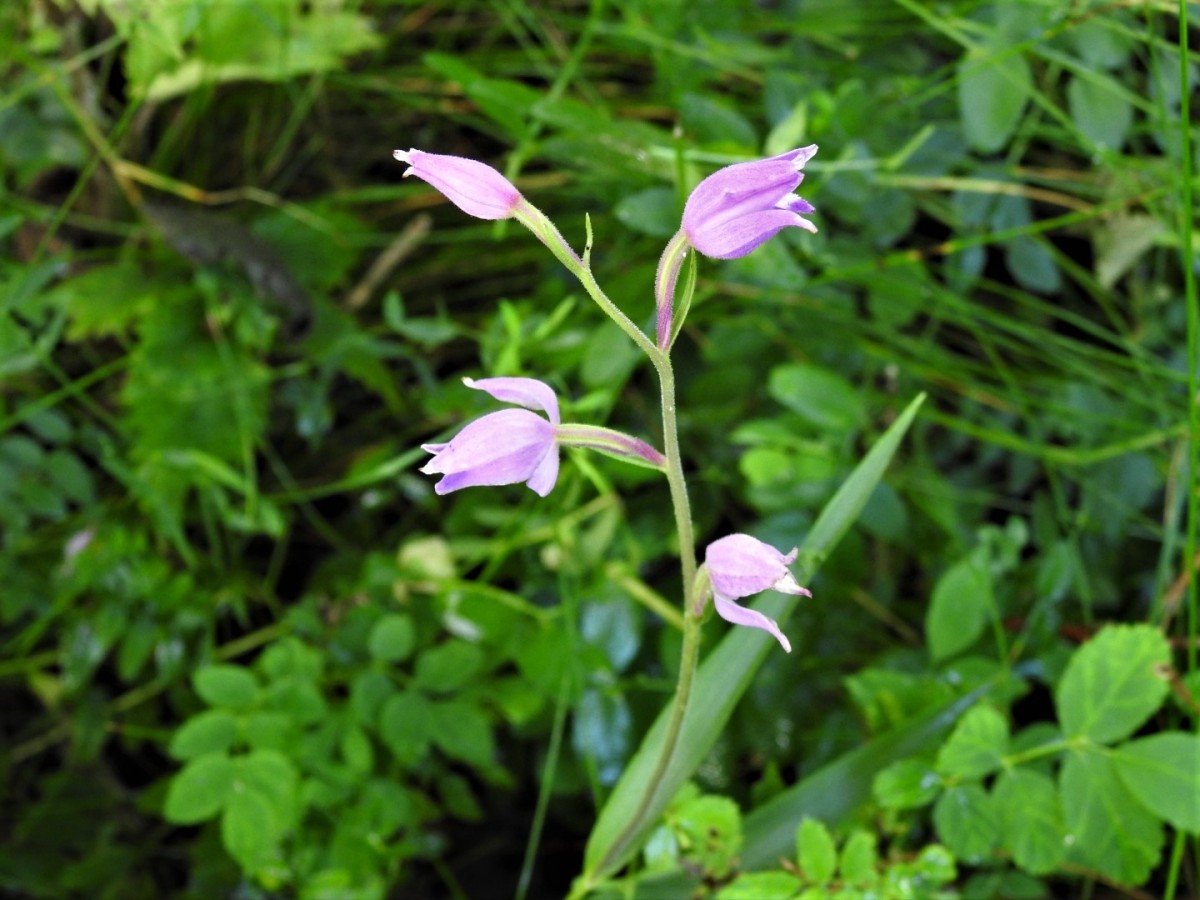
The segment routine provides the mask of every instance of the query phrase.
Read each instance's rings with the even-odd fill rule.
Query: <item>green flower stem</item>
[[[524,203],[514,216],[533,232],[576,277],[589,295],[647,356],[654,366],[659,379],[665,463],[664,470],[669,486],[678,540],[684,603],[684,633],[679,675],[664,740],[650,780],[654,787],[644,795],[609,854],[619,855],[641,830],[646,816],[657,796],[657,788],[670,765],[682,728],[698,663],[700,640],[700,619],[703,608],[692,595],[696,587],[697,566],[693,525],[678,436],[675,378],[668,347],[659,348],[604,292],[595,279],[590,266],[591,231],[588,226],[588,244],[582,257],[576,255],[551,221],[536,208]],[[671,266],[677,267],[686,253],[686,244],[676,239],[669,250]]]
[[[514,212],[514,217],[546,245],[559,261],[575,275],[589,295],[632,341],[653,359],[658,351],[655,345],[624,312],[620,310],[602,290],[592,274],[589,258],[590,252],[590,225],[589,230],[589,244],[582,258],[574,252],[553,223],[537,208],[523,201]]]

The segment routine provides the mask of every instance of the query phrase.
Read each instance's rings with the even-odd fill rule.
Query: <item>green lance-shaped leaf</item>
[[[1127,737],[1143,724],[1160,706],[1167,692],[1167,683],[1160,669],[1169,661],[1169,648],[1165,637],[1154,627],[1146,625],[1107,626],[1073,655],[1058,686],[1055,697],[1059,719],[1066,737],[1087,739],[1099,743],[1110,743]]]
[[[575,891],[585,891],[616,871],[637,848],[677,790],[693,774],[718,737],[765,656],[775,646],[769,635],[750,629],[733,629],[708,656],[699,669],[674,755],[659,785],[649,783],[666,734],[670,708],[661,712],[605,804],[587,844],[583,874]],[[821,513],[802,548],[800,558],[805,577],[811,575],[861,513],[925,398],[922,394],[914,400],[880,438]],[[786,619],[798,597],[769,594],[756,605],[759,610],[778,621]],[[649,792],[652,798],[639,822],[629,821]],[[790,844],[795,834],[795,822],[784,844]],[[864,791],[869,791],[870,779],[865,780]]]

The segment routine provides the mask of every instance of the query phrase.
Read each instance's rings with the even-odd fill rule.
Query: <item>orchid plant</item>
[[[649,336],[601,290],[592,273],[590,221],[584,253],[576,253],[551,221],[499,172],[480,161],[413,149],[395,151],[395,158],[409,166],[405,173],[426,181],[469,216],[489,220],[514,219],[529,229],[579,281],[590,297],[645,354],[657,373],[660,387],[663,451],[634,436],[598,426],[561,422],[558,399],[549,385],[532,378],[506,376],[466,381],[466,385],[516,407],[493,412],[468,424],[447,442],[422,445],[432,455],[421,471],[442,476],[434,488],[439,495],[472,486],[524,484],[543,498],[553,489],[559,472],[559,446],[585,448],[662,472],[668,483],[678,536],[682,577],[684,624],[682,660],[666,734],[650,783],[656,783],[667,769],[680,732],[698,662],[700,629],[710,600],[718,616],[733,625],[762,630],[790,652],[790,642],[773,619],[738,602],[770,589],[796,595],[811,596],[788,571],[798,549],[785,553],[749,535],[732,534],[709,543],[699,564],[694,544],[694,531],[678,436],[672,348],[688,313],[694,281],[694,266],[684,275],[684,266],[698,254],[717,259],[742,258],[787,227],[817,231],[807,216],[816,209],[794,192],[804,179],[804,166],[817,152],[816,144],[771,157],[727,166],[699,182],[685,203],[680,230],[669,240],[659,262],[654,289],[656,317],[654,335]],[[630,834],[651,807],[648,795],[629,824]]]

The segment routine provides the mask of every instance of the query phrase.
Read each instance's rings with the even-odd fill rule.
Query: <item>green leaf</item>
[[[1070,857],[1081,861],[1086,865],[1121,883],[1139,884],[1145,881],[1159,860],[1164,838],[1159,819],[1146,810],[1124,785],[1112,760],[1106,755],[1095,752],[1070,752],[1064,764],[1060,778],[1060,792],[1065,824],[1073,841]]]
[[[477,646],[462,640],[454,640],[422,653],[417,661],[415,684],[428,691],[447,693],[459,690],[473,679],[483,664],[483,653]]]
[[[963,712],[973,706],[993,686],[985,685],[903,725],[854,748],[747,815],[745,821],[746,848],[742,855],[745,868],[763,868],[792,851],[798,823],[808,816],[834,825],[844,822],[871,797],[870,786],[876,775],[898,757],[932,753],[944,735]]]
[[[796,845],[796,858],[807,882],[818,885],[824,885],[831,881],[837,869],[838,857],[835,843],[827,827],[816,819],[806,818],[801,823],[797,832]]]
[[[447,756],[480,766],[493,764],[494,744],[491,726],[486,713],[476,704],[460,700],[430,704],[432,741]]]
[[[281,837],[277,829],[271,807],[267,799],[256,791],[244,791],[231,795],[224,809],[221,821],[221,836],[224,847],[245,871],[254,872],[269,862]]]
[[[991,577],[985,566],[973,557],[969,557],[951,566],[939,579],[934,588],[926,618],[925,629],[933,660],[942,661],[970,647],[981,635],[987,623],[988,615],[994,605]]]
[[[227,707],[231,709],[248,709],[258,694],[258,681],[250,670],[241,666],[217,665],[200,668],[192,678],[192,684],[205,703],[215,707]]]
[[[382,705],[378,725],[380,737],[401,763],[410,764],[417,762],[426,752],[433,736],[434,725],[432,704],[422,695],[413,691],[391,695]]]
[[[862,425],[866,418],[863,402],[857,389],[838,373],[820,366],[796,364],[789,364],[773,368],[769,376],[768,391],[780,404],[796,413],[818,429],[839,434],[849,433]]]
[[[237,738],[239,729],[237,718],[225,709],[215,709],[203,712],[187,720],[172,737],[167,750],[175,759],[188,760],[207,754],[223,754],[232,748]]]
[[[999,824],[997,812],[993,799],[979,783],[974,782],[946,789],[934,806],[933,818],[940,839],[959,859],[971,863],[979,863],[989,856],[999,837]]]
[[[863,887],[873,886],[878,880],[877,866],[878,862],[878,854],[875,835],[858,828],[851,834],[843,848],[839,867],[842,879],[852,886]]]
[[[1111,758],[1111,762],[1130,793],[1149,811],[1182,831],[1200,834],[1200,735],[1177,732],[1155,735],[1130,742],[1116,749]]]
[[[741,814],[736,804],[727,797],[705,795],[686,801],[673,814],[671,822],[678,835],[680,845],[686,857],[699,865],[706,877],[720,879],[727,877],[733,871],[742,843]]]
[[[622,775],[597,819],[586,848],[582,886],[593,885],[617,869],[635,850],[671,798],[692,775],[726,725],[734,707],[774,642],[769,636],[750,629],[732,629],[704,661],[695,677],[695,684],[676,749],[663,778],[655,785],[648,784],[666,735],[669,707],[661,712]],[[823,510],[803,544],[801,581],[807,580],[857,518],[883,474],[925,397],[919,394],[885,432]],[[778,594],[762,598],[755,607],[778,621],[785,620],[797,598]],[[634,823],[629,820],[647,792],[652,797],[642,818]],[[785,848],[793,842],[796,824],[794,819],[782,840]]]
[[[1074,653],[1058,686],[1055,697],[1057,712],[1065,736],[1069,738],[1083,737],[1098,743],[1114,742],[1132,734],[1160,707],[1167,692],[1167,682],[1161,670],[1169,662],[1170,654],[1166,638],[1155,628],[1148,625],[1120,625],[1106,627]]]
[[[237,759],[236,777],[239,789],[256,793],[264,799],[271,811],[274,830],[281,834],[293,825],[298,813],[297,807],[299,774],[293,762],[281,752],[274,750],[256,750],[246,756]]]
[[[1067,835],[1058,794],[1052,780],[1047,776],[1028,768],[1017,768],[1002,772],[992,790],[1000,825],[1000,841],[1021,868],[1033,874],[1044,875],[1054,871],[1064,859],[1067,848]]]
[[[169,786],[164,806],[164,818],[175,824],[194,824],[213,817],[223,808],[228,798],[232,795],[235,781],[235,764],[225,753],[210,753],[192,760],[173,778]]]
[[[741,874],[735,881],[719,890],[716,895],[716,900],[789,900],[794,897],[801,884],[796,876],[786,871],[773,871]]]
[[[1133,107],[1125,94],[1112,79],[1094,71],[1089,71],[1085,77],[1078,75],[1073,76],[1067,86],[1067,101],[1071,117],[1083,135],[1098,146],[1111,150],[1119,150],[1124,144],[1133,120]]]
[[[372,744],[364,731],[358,727],[350,726],[343,732],[340,742],[340,750],[342,758],[350,769],[357,774],[364,775],[368,774],[373,770],[375,754]]]
[[[985,153],[993,153],[1004,147],[1020,121],[1032,89],[1032,76],[1028,63],[1020,53],[1002,50],[987,49],[983,51],[971,50],[958,66],[958,89],[959,111],[967,142],[973,149]]]
[[[942,781],[936,771],[927,763],[917,759],[904,759],[890,765],[877,774],[873,783],[872,792],[877,802],[886,809],[895,810],[919,808],[933,801],[941,789]]]
[[[981,705],[969,711],[958,723],[938,755],[937,771],[944,776],[965,779],[981,778],[999,769],[1003,763],[1003,757],[1007,749],[1008,729],[1006,719],[991,706]]]

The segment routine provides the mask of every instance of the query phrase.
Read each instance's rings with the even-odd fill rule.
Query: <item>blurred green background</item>
[[[1141,623],[1131,644],[1164,673],[1139,736],[1194,732],[1197,712],[1195,549],[1195,273],[1196,50],[1180,60],[1181,30],[1200,10],[1163,2],[840,0],[528,3],[515,0],[26,0],[0,8],[0,766],[0,892],[25,898],[556,897],[566,894],[597,811],[675,683],[678,587],[666,490],[655,474],[572,452],[547,500],[517,485],[435,497],[418,448],[494,407],[460,378],[523,374],[551,382],[572,418],[659,440],[657,394],[648,366],[539,243],[516,225],[468,219],[391,158],[395,147],[469,156],[498,167],[581,248],[590,215],[596,277],[633,320],[652,328],[654,267],[692,186],[716,167],[818,142],[801,194],[816,205],[819,234],[785,233],[741,261],[701,261],[696,299],[676,351],[682,438],[699,541],[748,530],[784,549],[795,545],[868,447],[919,392],[929,397],[864,514],[809,584],[815,594],[785,625],[795,652],[770,654],[683,797],[630,873],[688,876],[702,896],[1188,897],[1199,891],[1189,813],[1134,813],[1136,786],[1097,812],[1071,806],[1071,764],[1041,757],[1029,790],[1050,804],[1036,848],[1016,847],[1004,824],[1033,801],[934,761],[954,716],[917,746],[879,746],[852,793],[806,780],[876,737],[906,727],[985,684],[1015,756],[1071,730],[1062,673],[1106,622]],[[830,832],[802,840],[796,872],[761,854],[738,818],[805,783]],[[934,773],[943,793],[901,796],[877,772]],[[917,863],[931,886],[900,895],[869,882]],[[833,834],[842,873],[818,879],[811,848]],[[1199,774],[1149,792],[1187,797]],[[775,868],[773,885],[738,881],[745,870]]]

